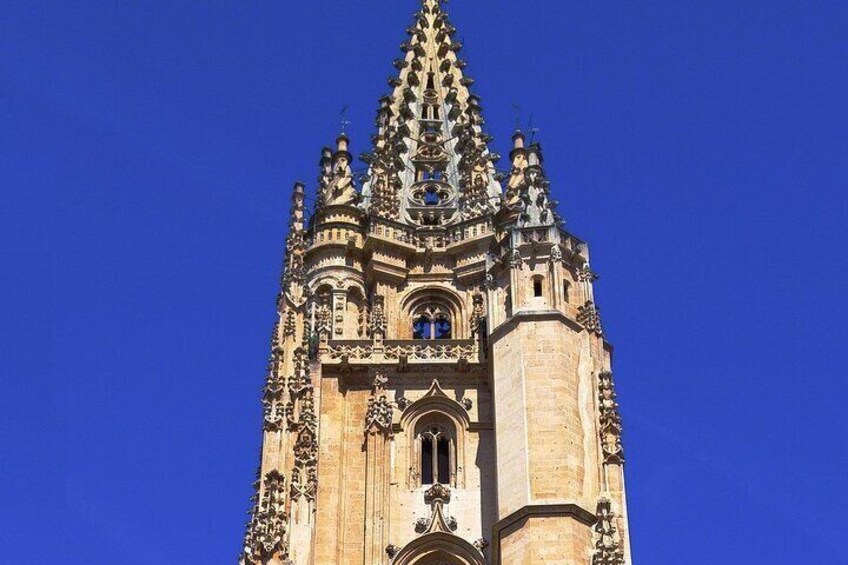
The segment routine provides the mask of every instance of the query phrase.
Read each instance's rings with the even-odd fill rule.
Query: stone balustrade
[[[477,340],[387,340],[383,341],[361,340],[329,340],[320,351],[322,362],[326,364],[366,364],[383,363],[390,364],[461,363],[465,364],[482,363],[485,355],[481,350]]]

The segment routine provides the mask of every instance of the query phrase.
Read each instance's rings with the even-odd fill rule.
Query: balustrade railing
[[[319,351],[322,362],[330,364],[353,363],[455,363],[460,362],[481,363],[483,353],[477,340],[386,340],[382,341],[362,340],[328,340]]]

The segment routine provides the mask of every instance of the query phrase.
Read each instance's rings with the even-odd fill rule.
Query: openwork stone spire
[[[494,162],[499,158],[486,147],[490,138],[483,133],[480,99],[468,90],[474,81],[462,73],[466,63],[458,57],[463,46],[453,38],[456,31],[437,0],[424,0],[413,25],[408,28],[409,39],[401,45],[404,57],[393,62],[400,75],[388,79],[393,92],[381,100],[373,152],[362,157],[370,166],[363,189],[366,208],[372,216],[418,226],[446,226],[494,212],[502,189],[495,178]]]

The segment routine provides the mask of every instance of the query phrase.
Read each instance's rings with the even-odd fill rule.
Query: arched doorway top
[[[471,544],[459,537],[449,533],[440,531],[426,534],[412,541],[399,552],[393,561],[393,565],[485,565],[485,561],[479,550]]]

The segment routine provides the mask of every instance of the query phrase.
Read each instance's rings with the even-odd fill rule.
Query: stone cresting
[[[600,423],[599,427],[601,444],[605,463],[619,465],[624,463],[624,453],[621,439],[622,431],[622,426],[612,373],[608,371],[604,371],[599,374],[598,380]]]
[[[368,172],[358,177],[346,133],[321,151],[313,209],[307,215],[305,185],[295,183],[267,367],[262,392],[262,449],[240,561],[241,565],[420,565],[436,560],[467,565],[506,565],[516,563],[567,563],[599,565],[631,565],[624,485],[622,426],[611,372],[612,350],[601,327],[587,245],[566,231],[545,172],[541,145],[514,131],[507,170],[498,171],[499,158],[486,131],[481,98],[472,92],[455,29],[439,0],[422,0],[377,111],[376,132],[362,157]]]

